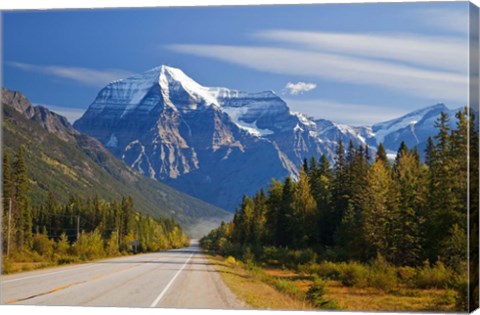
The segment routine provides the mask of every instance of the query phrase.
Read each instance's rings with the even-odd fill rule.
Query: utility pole
[[[7,239],[7,257],[9,257],[10,247],[10,243],[11,225],[11,216],[12,200],[13,199],[9,198],[9,203],[8,218],[8,222]]]
[[[77,215],[77,242],[80,236],[80,217],[81,216]]]

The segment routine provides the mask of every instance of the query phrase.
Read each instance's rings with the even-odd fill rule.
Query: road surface
[[[61,305],[141,307],[235,309],[245,308],[244,304],[238,300],[224,284],[218,274],[201,252],[196,241],[192,241],[191,245],[187,248],[155,253],[116,258],[77,265],[3,276],[0,282],[0,304],[43,305]]]

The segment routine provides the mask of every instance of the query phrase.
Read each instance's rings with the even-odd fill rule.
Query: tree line
[[[434,124],[439,133],[429,138],[423,161],[417,148],[409,148],[403,141],[393,161],[388,158],[384,146],[380,144],[374,157],[368,146],[354,146],[351,141],[346,148],[340,139],[332,166],[324,154],[318,160],[314,157],[304,162],[296,181],[287,176],[284,181],[272,180],[267,191],[262,189],[252,197],[245,195],[231,222],[223,223],[200,241],[203,247],[225,255],[232,255],[240,258],[248,256],[260,261],[265,253],[265,248],[272,247],[314,251],[322,260],[368,262],[381,255],[388,263],[398,266],[422,266],[426,260],[432,263],[440,261],[460,273],[465,273],[467,266],[467,235],[468,155],[478,158],[478,131],[475,127],[473,114],[469,114],[466,108],[455,115],[455,127],[451,129],[450,118],[443,112]],[[470,190],[478,192],[478,182],[471,182]],[[469,147],[477,153],[469,152]]]
[[[119,200],[107,201],[96,196],[90,197],[71,195],[66,203],[61,203],[51,190],[43,201],[32,206],[29,196],[31,181],[28,176],[24,147],[20,146],[13,156],[5,152],[3,156],[3,207],[2,228],[3,254],[11,253],[16,254],[35,252],[41,255],[53,255],[55,251],[68,248],[68,254],[86,259],[135,251],[143,252],[182,247],[188,242],[188,238],[179,225],[171,218],[154,218],[136,211],[132,197],[126,196]],[[84,253],[79,250],[83,246]],[[95,255],[89,255],[93,250]]]

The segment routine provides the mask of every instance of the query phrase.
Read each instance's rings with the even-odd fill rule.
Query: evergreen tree
[[[307,174],[309,175],[307,176],[311,176],[313,177],[317,175],[318,171],[318,163],[316,158],[314,157],[316,156],[312,156],[310,162],[310,167]]]
[[[382,143],[380,143],[377,150],[375,161],[381,160],[384,164],[384,166],[388,167],[389,166],[389,162],[386,151]]]
[[[393,165],[397,165],[399,164],[399,160],[403,157],[401,156],[408,154],[409,152],[408,146],[406,145],[405,141],[402,141],[398,150],[397,153],[395,160],[395,164]]]
[[[452,179],[456,177],[452,172],[455,168],[454,164],[455,162],[452,158],[452,139],[449,118],[447,114],[442,112],[435,125],[439,129],[438,134],[434,137],[436,141],[435,152],[434,158],[431,163],[429,183],[428,200],[428,215],[429,219],[426,225],[426,242],[425,246],[426,250],[426,257],[432,261],[436,261],[441,254],[442,248],[442,244],[445,240],[452,225],[460,221],[456,209],[455,211],[456,197],[454,193]]]
[[[367,255],[375,258],[378,254],[384,257],[392,257],[391,246],[391,236],[392,228],[391,221],[397,219],[392,217],[397,211],[395,184],[388,169],[382,159],[377,159],[372,165],[371,169],[368,176],[364,205],[364,213],[363,236],[365,237],[366,245]]]
[[[278,218],[277,225],[277,238],[279,246],[292,246],[292,237],[295,233],[294,228],[294,216],[292,207],[294,191],[294,184],[289,176],[285,180],[283,187],[282,194],[282,204]]]
[[[334,246],[334,237],[336,225],[335,218],[335,214],[333,206],[332,186],[333,176],[328,158],[323,154],[321,157],[318,172],[318,174],[310,180],[314,183],[312,190],[312,194],[317,204],[319,236],[320,245],[330,246]]]
[[[262,245],[265,241],[266,237],[265,228],[267,208],[267,196],[262,188],[259,193],[255,194],[253,200],[254,208],[254,212],[252,225],[252,232],[253,236],[252,238],[253,248],[254,252],[257,257],[261,254],[261,249]]]
[[[299,179],[295,186],[293,194],[292,203],[293,216],[294,220],[292,220],[294,224],[293,233],[293,245],[298,248],[303,248],[313,244],[317,240],[316,225],[318,218],[316,210],[317,206],[316,202],[311,193],[308,177],[305,171],[301,169]]]
[[[412,266],[417,265],[421,262],[422,240],[425,220],[426,220],[424,211],[426,204],[427,185],[426,178],[426,169],[421,166],[415,154],[411,152],[404,146],[397,156],[397,162],[395,165],[395,177],[398,184],[399,192],[399,203],[398,212],[392,217],[396,220],[392,222],[392,246],[395,250],[393,257],[393,262],[398,265],[408,265]]]
[[[282,210],[283,205],[282,203],[283,187],[282,183],[273,179],[272,180],[269,187],[268,194],[267,205],[266,224],[265,222],[266,230],[266,235],[267,243],[274,245],[279,245],[279,238],[283,231],[279,227],[279,222],[282,222],[281,215],[283,215]]]
[[[426,150],[425,151],[425,163],[430,169],[432,166],[432,164],[435,159],[435,151],[436,153],[435,145],[433,141],[432,137],[428,137]]]
[[[345,150],[341,138],[338,142],[336,154],[335,159],[334,171],[333,184],[333,201],[335,212],[334,221],[333,223],[336,230],[338,228],[342,219],[344,211],[348,208],[348,205],[350,201],[350,196],[348,191],[347,184],[349,182],[348,173],[347,163],[345,155]]]
[[[133,219],[133,200],[131,196],[126,197],[122,198],[121,207],[123,221],[122,225],[123,235],[128,235],[131,229],[131,223]]]

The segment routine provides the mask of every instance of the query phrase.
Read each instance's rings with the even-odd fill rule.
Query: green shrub
[[[277,247],[271,246],[267,246],[263,247],[263,256],[262,260],[270,264],[274,264],[278,263],[279,259],[278,255],[278,251]]]
[[[407,266],[403,266],[398,268],[398,275],[401,282],[409,286],[413,286],[415,284],[415,280],[417,275],[417,271],[415,268]]]
[[[101,234],[96,230],[90,233],[86,233],[82,232],[79,237],[77,241],[73,244],[72,249],[73,253],[77,256],[82,260],[89,260],[105,256],[104,249],[103,240]]]
[[[303,298],[304,294],[298,287],[294,282],[282,279],[275,279],[274,284],[276,288],[279,292],[285,293],[294,298],[301,299]]]
[[[319,263],[317,269],[316,274],[322,278],[327,279],[338,280],[340,279],[341,271],[341,264],[336,263],[327,261],[326,261]]]
[[[423,267],[418,271],[415,283],[418,288],[447,288],[453,285],[453,272],[444,265],[441,261],[437,261],[437,262],[434,266],[430,266],[429,262],[426,261]]]
[[[317,258],[317,255],[312,249],[308,248],[309,249],[301,250],[300,252],[296,261],[295,260],[296,265],[303,264],[311,263],[315,263]]]
[[[11,262],[10,259],[5,256],[3,256],[2,259],[2,267],[1,274],[7,274],[12,272],[13,271],[13,267]]]
[[[62,233],[59,240],[58,241],[55,246],[56,250],[55,252],[60,256],[64,256],[69,254],[68,253],[70,249],[70,245],[68,241],[68,239],[65,233]]]
[[[343,285],[351,287],[352,286],[358,287],[360,288],[368,286],[368,275],[369,273],[367,268],[359,263],[355,262],[350,262],[348,263],[344,263],[340,265],[340,279]]]
[[[248,265],[254,264],[254,258],[255,258],[253,253],[250,247],[248,246],[244,249],[243,253],[242,260]]]
[[[313,283],[309,288],[306,294],[306,299],[313,305],[317,308],[324,309],[340,309],[337,303],[331,300],[327,300],[324,296],[326,292],[326,285],[324,281],[318,278],[315,278]]]
[[[386,291],[396,288],[398,281],[397,273],[395,268],[391,265],[379,254],[376,259],[371,263],[369,270],[368,280],[369,286]]]
[[[105,250],[107,255],[110,256],[118,256],[120,253],[118,244],[119,242],[116,232],[112,232],[112,233],[109,239],[106,244],[106,248]]]
[[[225,259],[225,263],[229,264],[227,265],[231,265],[233,266],[237,265],[237,262],[235,258],[231,256],[229,256]]]
[[[34,236],[33,240],[32,249],[39,255],[48,259],[50,259],[53,257],[54,249],[54,241],[49,239],[47,235],[38,233]]]
[[[302,264],[297,266],[297,269],[300,273],[308,275],[315,275],[318,268],[318,264],[314,263],[308,263],[306,264]]]

